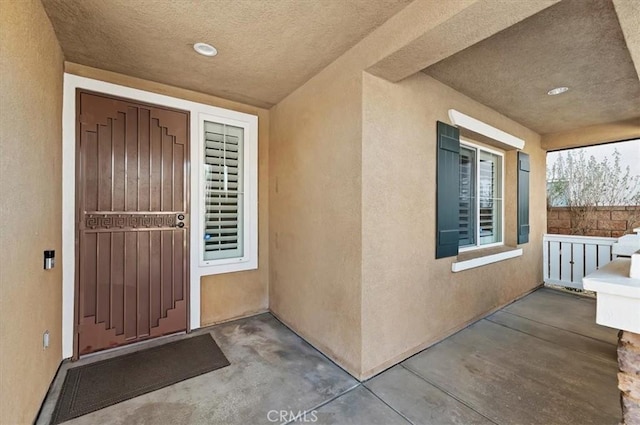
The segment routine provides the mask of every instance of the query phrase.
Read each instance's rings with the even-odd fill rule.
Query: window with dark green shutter
[[[466,140],[461,141],[458,128],[439,122],[437,122],[437,183],[436,228],[436,258],[443,258],[457,255],[459,251],[500,245],[504,245],[504,153]]]
[[[457,255],[459,242],[459,217],[458,213],[460,201],[459,197],[460,181],[460,151],[459,132],[457,128],[438,121],[437,126],[437,170],[436,187],[436,258],[443,258]]]

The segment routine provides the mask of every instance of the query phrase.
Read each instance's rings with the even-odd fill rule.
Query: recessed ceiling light
[[[198,53],[202,55],[211,57],[216,56],[218,52],[216,48],[206,43],[202,43],[200,42],[195,44],[194,43],[193,49]]]
[[[558,95],[566,92],[570,89],[568,87],[564,87],[557,87],[552,89],[547,92],[547,94],[552,96],[554,95]]]

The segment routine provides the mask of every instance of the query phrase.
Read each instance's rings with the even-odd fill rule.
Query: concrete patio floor
[[[362,384],[334,364],[268,313],[153,342],[157,344],[209,331],[229,360],[230,366],[115,405],[70,421],[65,424],[255,424],[286,423],[297,413],[307,412],[299,423],[384,425],[401,424],[618,424],[620,416],[616,355],[617,331],[595,324],[595,300],[549,289],[540,289]],[[132,347],[120,351],[96,355],[73,364],[63,363],[36,423],[47,425],[66,372],[71,367],[137,349]],[[279,411],[292,412],[281,417]]]

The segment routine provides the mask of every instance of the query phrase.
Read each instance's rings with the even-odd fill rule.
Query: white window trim
[[[522,150],[526,144],[524,140],[503,131],[499,129],[453,109],[449,109],[448,114],[453,125],[466,129],[477,134],[481,135],[490,139],[501,148],[508,150],[513,150],[515,149]]]
[[[198,200],[199,206],[198,211],[199,235],[203,236],[205,227],[205,207],[204,202],[200,202],[205,194],[204,143],[204,120],[244,128],[244,166],[243,170],[244,192],[243,214],[245,225],[243,231],[243,248],[244,255],[240,257],[212,260],[203,260],[204,246],[204,238],[199,236],[198,249],[198,257],[199,267],[204,271],[203,275],[209,275],[248,270],[257,269],[257,221],[258,217],[257,208],[257,120],[235,119],[232,114],[210,114],[200,113],[198,119],[199,132],[198,136],[199,146],[197,162],[199,183]]]
[[[472,259],[452,263],[452,272],[458,272],[474,268],[517,257],[523,255],[523,249],[521,248],[511,250],[494,254],[492,254]]]
[[[65,73],[64,78],[62,132],[63,139],[62,150],[62,181],[63,185],[62,198],[63,205],[62,218],[62,274],[63,278],[62,299],[62,359],[73,356],[73,345],[75,294],[75,200],[76,122],[76,89],[80,88],[147,103],[161,105],[190,112],[190,161],[191,167],[190,194],[190,209],[191,218],[190,237],[189,328],[193,330],[200,327],[201,308],[200,303],[200,281],[202,276],[257,268],[258,261],[257,244],[257,156],[258,116],[238,112],[177,98]],[[203,233],[202,224],[193,214],[200,212],[200,170],[197,166],[202,152],[201,139],[199,135],[199,125],[200,113],[245,123],[247,132],[245,144],[251,166],[246,167],[254,170],[248,178],[245,199],[245,203],[252,205],[248,217],[247,231],[251,236],[245,251],[250,253],[251,260],[240,263],[200,267],[200,237]]]
[[[476,185],[475,189],[476,199],[478,198],[480,179],[480,167],[478,166],[479,158],[479,151],[483,151],[497,155],[501,157],[501,227],[501,240],[502,241],[490,244],[480,244],[480,230],[479,226],[480,220],[479,213],[479,208],[476,207],[476,233],[475,237],[476,241],[476,245],[470,245],[462,247],[459,247],[459,252],[465,252],[494,247],[504,246],[505,234],[505,228],[504,224],[505,218],[505,201],[504,197],[505,189],[505,153],[501,151],[489,148],[472,142],[465,138],[460,138],[460,145],[466,147],[477,150],[475,169],[476,169]]]

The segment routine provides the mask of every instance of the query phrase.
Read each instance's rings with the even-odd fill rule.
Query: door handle
[[[177,227],[179,228],[183,228],[185,226],[184,222],[179,222],[178,224],[177,222]]]

